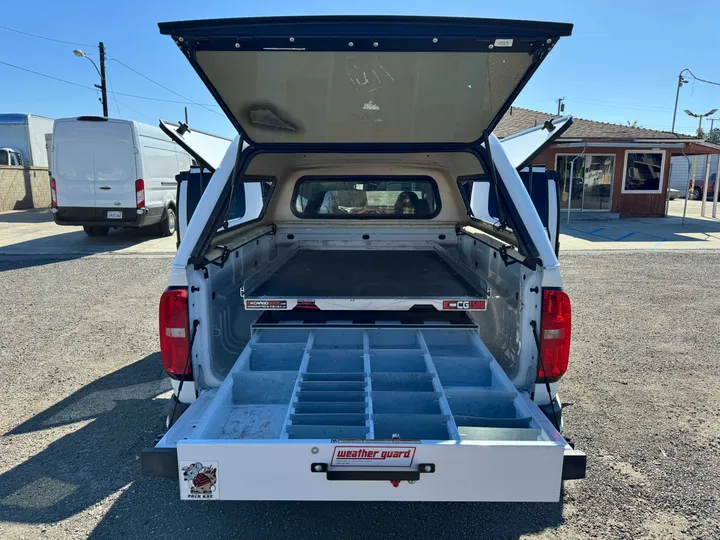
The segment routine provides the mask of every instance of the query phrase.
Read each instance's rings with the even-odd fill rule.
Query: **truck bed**
[[[246,280],[244,287],[245,304],[247,309],[291,309],[300,301],[333,300],[323,307],[327,309],[408,309],[429,299],[436,300],[440,310],[444,300],[476,302],[475,309],[484,309],[487,296],[487,285],[482,279],[439,247],[416,250],[352,250],[299,248],[279,256],[269,264]],[[280,303],[268,305],[267,301]]]

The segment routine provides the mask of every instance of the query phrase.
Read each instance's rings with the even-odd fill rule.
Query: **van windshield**
[[[329,218],[358,219],[364,218],[379,219],[429,219],[436,216],[440,209],[439,198],[435,181],[429,177],[390,176],[386,177],[323,177],[302,177],[296,184],[292,211],[300,218],[322,219]]]

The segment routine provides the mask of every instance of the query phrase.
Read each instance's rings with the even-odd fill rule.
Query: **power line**
[[[107,79],[109,83],[111,91],[113,91],[113,95],[112,96],[115,103],[118,114],[118,118],[122,116],[119,108],[118,101],[115,95],[114,94],[114,88],[112,84],[112,79]]]
[[[191,105],[199,105],[195,103],[187,101],[173,100],[164,99],[138,95],[121,92],[111,92],[107,92],[110,93],[122,96],[159,102],[163,102],[176,104]],[[218,114],[221,114],[214,111],[207,109],[211,112]]]
[[[34,74],[43,77],[68,84],[78,87],[95,91],[94,88],[77,83],[45,74],[2,61],[0,59],[0,64],[1,64],[20,70]]]
[[[222,116],[225,116],[217,111],[210,109],[205,105],[194,101],[179,93],[172,89],[165,86],[140,72],[114,57],[111,57],[110,59],[120,64],[129,70],[158,86],[163,89],[191,103],[201,107],[213,113]]]
[[[619,108],[629,110],[633,110],[653,112],[665,112],[672,109],[667,108],[648,106],[625,104],[615,102],[599,100],[587,100],[583,99],[567,98],[569,101],[584,104],[596,105],[601,107],[612,108]]]
[[[5,65],[20,70],[67,84],[86,89],[96,91],[96,89],[91,87],[56,77],[32,70],[6,62],[0,60],[0,64]],[[111,94],[159,102],[188,105],[199,105],[196,103],[188,101],[170,100],[120,92],[107,91]]]
[[[93,47],[97,48],[97,45],[86,44],[82,43],[68,41],[51,38],[14,29],[6,26],[0,25],[0,28],[13,32],[20,34],[45,40],[60,43],[72,45],[76,45],[84,47]]]
[[[156,121],[157,119],[151,117],[131,107],[125,103],[121,101],[120,101],[115,98],[116,99],[116,103],[120,103],[124,107],[145,118],[152,121]]]
[[[167,87],[138,71],[115,57],[108,58],[120,64],[129,70],[167,91],[183,99],[188,104],[193,104],[203,108],[217,115],[224,116],[223,114],[215,110],[208,108],[216,105],[204,105],[184,96],[172,89]],[[86,47],[93,47],[98,48],[98,46],[56,39],[18,30],[0,24],[0,28],[10,31],[36,38],[54,42],[72,45],[76,45]],[[126,94],[129,97],[139,97]]]
[[[700,78],[695,75],[690,69],[686,69],[687,72],[696,80],[705,83],[713,85],[720,86],[720,82],[716,82],[703,79]]]

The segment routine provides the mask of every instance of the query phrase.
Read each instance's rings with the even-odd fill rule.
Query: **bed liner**
[[[420,249],[350,249],[297,247],[284,251],[245,281],[242,292],[246,309],[260,309],[289,310],[297,306],[336,310],[407,310],[416,306],[431,305],[440,310],[462,310],[485,311],[488,294],[487,282],[437,244]]]

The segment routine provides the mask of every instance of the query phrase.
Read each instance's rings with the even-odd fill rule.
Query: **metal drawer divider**
[[[372,393],[371,370],[369,336],[367,330],[363,330],[364,367],[366,386],[366,412],[368,415],[367,425],[368,429],[367,439],[374,439],[374,421],[372,397]]]
[[[417,338],[422,350],[428,372],[433,375],[432,382],[434,390],[440,394],[439,404],[442,414],[448,416],[447,426],[450,437],[459,443],[461,440],[458,428],[448,402],[445,392],[438,375],[428,346],[424,338],[423,332],[417,329]]]
[[[296,379],[294,388],[290,400],[285,418],[283,427],[280,439],[288,439],[289,437],[287,430],[290,420],[290,415],[294,413],[295,409],[294,406],[297,396],[301,389],[300,384],[302,381],[302,375],[306,372],[310,356],[310,351],[314,344],[315,334],[315,330],[311,330],[307,340],[300,366],[298,370],[298,375]]]
[[[312,330],[308,338],[291,397],[280,438],[289,439],[360,438],[358,431],[363,428],[362,438],[369,439],[373,438],[373,424],[370,415],[372,408],[369,392],[370,383],[369,366],[369,339],[367,332],[363,330],[363,351],[358,350],[358,360],[361,356],[363,363],[362,374],[358,371],[343,376],[344,372],[326,372],[309,371],[314,354],[325,353],[333,349],[316,349],[317,330]],[[347,391],[355,394],[364,393],[362,401],[346,400],[336,395]],[[326,391],[314,386],[326,384],[337,388],[327,391],[328,395],[335,395],[337,401],[322,396]],[[324,411],[305,411],[308,405],[312,406],[333,405],[338,409],[334,411],[332,406]],[[338,424],[326,424],[321,420],[328,415],[336,414],[341,418],[335,418]],[[355,419],[348,420],[348,416],[352,417],[362,415],[367,416],[361,426],[354,424]],[[354,404],[360,406],[362,410],[346,412],[342,409],[349,405],[352,409]],[[327,429],[326,434],[310,433]],[[344,355],[347,350],[338,350],[338,354]],[[314,399],[308,399],[308,394],[312,394]],[[305,432],[306,437],[297,435]],[[303,420],[298,420],[299,415]]]

